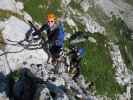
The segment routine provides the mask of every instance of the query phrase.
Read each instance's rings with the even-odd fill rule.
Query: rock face
[[[4,95],[2,97],[4,96],[7,97],[6,94],[8,95],[10,99],[19,100],[75,100],[80,99],[87,100],[89,99],[87,98],[92,98],[88,100],[92,100],[94,99],[94,97],[90,95],[88,90],[87,89],[88,85],[86,85],[85,81],[82,75],[79,80],[79,83],[77,80],[77,82],[71,79],[73,78],[67,73],[58,74],[56,73],[51,73],[53,72],[48,70],[51,68],[47,69],[47,67],[35,65],[30,68],[31,69],[25,68],[23,68],[14,72],[13,72],[6,77],[0,78],[1,81],[0,82],[1,86],[3,86],[0,90],[1,90],[0,93],[2,93],[5,92]],[[6,89],[9,89],[8,93],[5,93]],[[7,79],[9,81],[5,82],[7,81],[3,79]],[[47,65],[49,67],[53,65]],[[34,72],[30,72],[33,71],[33,67],[34,68]],[[47,73],[45,72],[44,71],[44,70],[48,72]],[[5,85],[8,83],[10,85]],[[7,99],[3,99],[1,100],[5,100]],[[16,73],[18,74],[13,74]],[[41,73],[43,74],[38,74]],[[1,92],[2,90],[3,92]]]
[[[30,65],[28,66],[22,66],[25,67],[29,67],[32,62],[36,63],[34,64],[45,63],[46,61],[48,56],[47,55],[44,51],[43,49],[28,50],[24,47],[26,46],[21,46],[17,43],[20,41],[23,41],[25,38],[26,34],[30,28],[30,26],[28,24],[21,20],[13,16],[11,16],[7,21],[3,22],[2,26],[3,28],[2,33],[5,41],[7,45],[5,46],[4,50],[0,50],[0,53],[3,54],[5,53],[7,55],[4,55],[0,56],[0,63],[1,61],[0,65],[1,67],[0,69],[2,73],[3,71],[5,75],[6,74],[10,73],[11,70],[14,70],[21,67],[19,66],[25,61]],[[29,45],[25,43],[28,43],[24,41],[23,44],[25,45]],[[9,67],[4,67],[7,66]]]
[[[128,4],[128,0],[126,3],[126,0],[116,0],[118,1],[112,0],[97,0],[99,1],[95,0],[94,1],[95,5],[100,7],[105,13],[107,16],[111,17],[112,16],[111,13],[112,13],[117,16],[121,17],[128,26],[129,28],[133,30],[133,17],[132,19],[133,13],[133,7],[129,2]]]
[[[38,84],[36,92],[33,100],[53,100],[53,99],[48,88],[47,88],[45,84]]]
[[[0,100],[9,100],[6,94],[7,94],[9,90],[8,85],[8,81],[6,77],[3,73],[0,73]]]
[[[87,86],[84,79],[80,80],[80,82],[78,83],[71,79],[73,78],[69,75],[70,74],[64,72],[59,74],[52,72],[55,70],[55,66],[51,65],[47,65],[47,63],[45,66],[41,65],[40,67],[39,65],[39,69],[36,65],[32,66],[31,70],[35,69],[34,70],[33,74],[34,72],[35,74],[33,75],[35,75],[40,78],[44,81],[46,82],[44,90],[45,89],[46,89],[48,93],[47,94],[47,95],[51,95],[49,94],[49,90],[51,94],[52,93],[50,98],[52,97],[53,99],[60,100],[70,100],[70,98],[75,98],[75,96],[79,95],[85,99],[90,96],[89,95],[89,93],[88,95],[86,88],[87,90]],[[86,93],[83,92],[86,91]],[[42,91],[43,93],[43,88]],[[41,97],[43,97],[42,95]]]
[[[120,52],[119,46],[112,43],[111,46],[111,50],[112,48],[111,53],[112,58],[114,66],[114,67],[116,70],[116,79],[119,83],[119,84],[123,85],[127,84],[130,80],[130,78],[131,78],[127,68],[122,58],[122,56]]]
[[[20,13],[21,9],[22,11],[24,7],[23,5],[24,4],[20,2],[16,2],[15,0],[1,0],[0,7],[0,9],[7,10],[17,13]]]

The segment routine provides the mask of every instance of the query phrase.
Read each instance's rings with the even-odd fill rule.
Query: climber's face
[[[48,24],[50,28],[54,26],[55,22],[54,20],[48,20]]]

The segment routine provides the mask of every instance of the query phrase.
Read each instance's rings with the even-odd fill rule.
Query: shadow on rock
[[[8,100],[7,94],[9,91],[8,85],[8,81],[6,77],[3,73],[0,72],[0,100]]]
[[[11,73],[6,77],[8,77],[9,89],[8,95],[10,99],[11,100],[33,100],[34,95],[36,90],[36,85],[37,81],[39,81],[41,80],[34,77],[34,76],[29,69],[23,68],[25,69],[22,69],[15,71]]]

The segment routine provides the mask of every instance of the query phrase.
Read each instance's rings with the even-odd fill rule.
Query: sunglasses
[[[53,23],[55,21],[48,21],[48,23]]]

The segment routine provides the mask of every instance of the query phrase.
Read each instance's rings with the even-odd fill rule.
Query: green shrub
[[[109,97],[114,97],[116,94],[121,93],[124,91],[124,88],[119,85],[116,81],[115,79],[114,70],[112,64],[112,62],[108,48],[108,46],[105,46],[106,42],[107,41],[105,37],[101,35],[96,33],[94,37],[95,37],[97,41],[96,45],[95,43],[90,43],[89,41],[84,44],[85,50],[86,48],[86,53],[84,59],[82,61],[82,72],[85,77],[86,80],[93,82],[96,88],[97,92],[97,94],[111,96]]]

